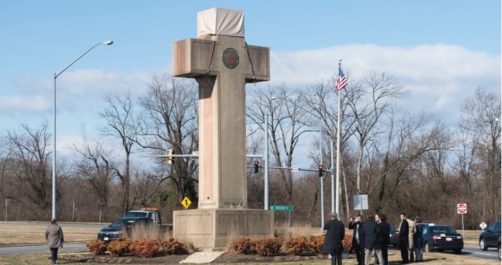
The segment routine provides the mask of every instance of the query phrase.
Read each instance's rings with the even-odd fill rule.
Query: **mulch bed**
[[[115,257],[108,255],[94,256],[88,253],[83,254],[61,255],[58,260],[59,264],[89,263],[106,264],[179,264],[179,262],[187,258],[190,255],[175,255],[163,256],[151,258],[144,258],[133,256]]]
[[[86,253],[81,254],[61,255],[59,258],[60,264],[73,263],[71,264],[78,263],[119,264],[179,264],[179,262],[187,258],[190,255],[173,255],[150,258],[143,258],[134,256],[114,257],[108,255],[96,256]],[[328,259],[328,256],[322,255],[305,256],[281,255],[269,257],[257,255],[230,254],[226,253],[216,259],[213,263],[225,263],[229,264],[255,262],[262,263],[287,262]]]

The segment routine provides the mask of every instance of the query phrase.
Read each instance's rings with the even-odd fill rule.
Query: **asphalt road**
[[[4,247],[0,247],[0,255],[15,254],[22,254],[40,252],[49,252],[49,249],[47,245],[34,245],[32,246],[24,246]],[[64,249],[86,249],[86,244],[82,243],[65,243],[64,245]]]
[[[481,251],[478,246],[464,246],[464,248],[462,251],[463,255],[467,255],[475,257],[489,259],[494,260],[498,260],[497,254],[497,250],[494,248],[490,248],[486,251]]]

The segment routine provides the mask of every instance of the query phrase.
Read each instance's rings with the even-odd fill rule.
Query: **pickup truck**
[[[103,228],[98,232],[97,239],[104,241],[107,243],[114,240],[125,237],[130,237],[132,231],[134,226],[142,224],[145,225],[152,223],[151,219],[147,218],[135,217],[123,217],[118,219],[113,222],[108,226]]]
[[[139,225],[147,226],[150,228],[148,234],[153,231],[157,235],[163,235],[167,232],[172,230],[172,224],[162,224],[160,209],[156,208],[143,208],[139,210],[132,210],[127,212],[125,216],[116,220],[110,225],[101,229],[98,233],[98,239],[107,242],[123,237],[131,237],[134,226]],[[150,230],[152,228],[155,230]]]
[[[147,218],[151,219],[154,224],[158,224],[161,225],[162,223],[160,212],[160,208],[142,208],[139,210],[131,210],[126,213],[125,217],[138,217]]]

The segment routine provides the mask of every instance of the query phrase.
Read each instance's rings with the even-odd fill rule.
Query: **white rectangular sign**
[[[355,195],[353,196],[353,200],[354,210],[367,210],[368,208],[368,195],[364,194],[365,195]]]

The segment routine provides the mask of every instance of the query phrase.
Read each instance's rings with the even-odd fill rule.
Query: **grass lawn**
[[[46,244],[45,235],[46,229],[49,223],[37,223],[19,222],[11,223],[0,223],[0,246],[32,245],[39,244]],[[97,233],[100,229],[98,225],[83,226],[67,225],[64,223],[59,223],[62,227],[65,239],[65,242],[84,242],[90,240],[96,239]],[[105,227],[105,224],[101,225]]]

